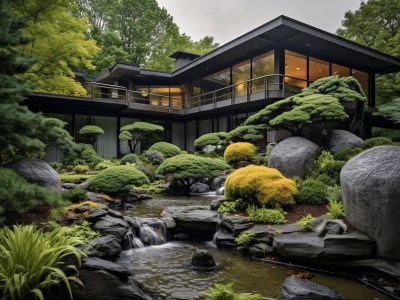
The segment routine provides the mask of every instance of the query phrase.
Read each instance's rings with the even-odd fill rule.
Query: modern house
[[[265,24],[202,56],[179,51],[169,56],[175,59],[175,70],[171,73],[143,69],[136,65],[118,64],[95,77],[77,74],[77,78],[87,87],[88,93],[87,97],[78,97],[33,93],[26,102],[33,111],[41,111],[50,116],[58,117],[68,123],[68,128],[78,143],[84,141],[84,137],[79,135],[78,131],[83,125],[91,124],[100,125],[106,132],[100,137],[97,152],[104,157],[114,157],[128,152],[127,145],[118,140],[119,128],[124,125],[139,120],[155,123],[164,126],[165,132],[161,138],[189,151],[194,150],[193,143],[196,138],[206,133],[231,130],[240,124],[250,115],[256,112],[268,104],[296,93],[317,79],[334,74],[341,76],[354,76],[361,84],[368,99],[368,107],[375,108],[375,74],[383,74],[400,71],[400,60],[385,54],[284,16],[280,16]],[[270,132],[267,138],[271,142],[276,140],[279,133]],[[50,150],[48,159],[55,160],[59,154]],[[155,141],[143,141],[141,146],[144,150]]]

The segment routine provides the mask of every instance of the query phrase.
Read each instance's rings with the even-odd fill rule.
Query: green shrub
[[[384,137],[375,137],[365,140],[362,146],[363,149],[367,149],[378,146],[385,145],[393,145],[393,141],[391,139]]]
[[[88,179],[93,177],[96,175],[90,174],[73,174],[61,173],[63,174],[59,174],[61,181],[65,183],[79,183],[83,182]]]
[[[88,191],[84,190],[76,189],[71,189],[69,190],[65,190],[61,192],[62,199],[63,199],[66,201],[74,203],[78,203],[86,199],[86,195]]]
[[[301,226],[304,231],[310,231],[313,227],[315,222],[315,218],[310,214],[307,214],[307,215],[303,217],[298,221],[295,223]]]
[[[211,179],[219,176],[221,172],[230,169],[230,166],[218,159],[204,157],[188,154],[182,154],[167,159],[158,167],[157,172],[159,174],[169,176],[172,180],[181,183],[185,188],[185,193],[190,193],[190,186],[199,181],[202,179]]]
[[[320,175],[325,175],[332,179],[332,181],[331,179],[332,185],[336,184],[340,185],[340,172],[343,167],[346,163],[345,161],[331,161],[326,163],[321,167],[317,169],[313,169],[310,173],[310,177],[317,179]],[[322,181],[326,182],[327,181],[323,178],[319,178],[320,181]]]
[[[0,207],[2,207],[6,216],[9,213],[16,213],[21,214],[39,206],[44,205],[61,206],[66,204],[64,200],[61,197],[60,193],[55,191],[50,190],[37,185],[28,183],[25,179],[21,177],[12,170],[0,167]]]
[[[63,169],[63,164],[59,162],[52,162],[48,164],[56,171],[59,172]]]
[[[272,145],[274,144],[268,144],[266,148],[265,161],[266,162],[265,165],[268,166],[268,162],[269,158],[270,155],[274,146]]]
[[[80,223],[75,223],[73,224],[68,228],[73,229],[64,233],[66,237],[73,238],[79,238],[85,244],[87,244],[92,240],[97,238],[100,237],[100,233],[92,229],[89,224],[86,220],[85,220]],[[45,224],[45,227],[51,230],[58,229],[62,228],[62,226],[55,222],[50,221]]]
[[[326,190],[326,198],[329,200],[337,201],[338,202],[342,202],[342,199],[341,188],[339,185],[335,185],[333,186],[328,186]]]
[[[88,189],[92,191],[99,192],[103,192],[111,194],[126,192],[130,190],[131,186],[139,186],[150,183],[148,179],[144,173],[131,166],[115,166],[99,172],[91,181]]]
[[[344,207],[342,202],[337,201],[333,200],[329,200],[329,204],[326,206],[329,212],[326,215],[334,219],[344,218],[345,216]]]
[[[68,291],[70,297],[72,300],[72,294],[70,286],[70,281],[74,281],[82,285],[82,283],[77,277],[78,271],[75,265],[65,265],[65,257],[75,257],[80,265],[81,257],[85,254],[75,247],[84,243],[83,239],[74,236],[73,228],[61,227],[46,233],[31,225],[29,226],[14,226],[12,230],[6,227],[0,230],[0,294],[2,294],[2,299],[45,299],[45,294],[51,286],[64,284]],[[64,270],[68,270],[68,275],[64,274]]]
[[[337,152],[334,155],[335,160],[342,161],[346,161],[346,162],[352,158],[353,157],[359,154],[363,151],[363,149],[358,147],[352,148],[351,148],[346,147],[341,149]]]
[[[248,218],[249,221],[266,224],[282,224],[286,223],[285,217],[284,216],[281,210],[277,209],[269,209],[264,206],[260,207],[259,209],[256,205],[252,205],[247,208]]]
[[[100,162],[95,166],[95,170],[97,171],[101,171],[114,166],[118,165],[118,163],[116,164],[110,160],[104,160]]]
[[[254,236],[254,233],[252,232],[241,232],[238,237],[235,238],[235,242],[239,245],[246,247],[249,246]]]
[[[321,154],[318,156],[314,163],[313,169],[322,169],[326,167],[329,164],[335,161],[334,157],[333,156],[329,151],[323,150],[322,150]]]
[[[372,137],[386,137],[390,139],[394,142],[400,142],[400,131],[397,129],[391,129],[375,127],[372,127]]]
[[[77,165],[74,167],[74,171],[78,174],[82,174],[87,172],[88,170],[89,172],[89,166],[85,165]]]
[[[230,212],[232,211],[241,210],[246,208],[248,204],[240,198],[234,201],[223,201],[221,205],[220,205],[218,209],[218,213]]]
[[[214,300],[261,300],[263,299],[260,294],[242,293],[236,293],[233,289],[233,284],[226,284],[228,285],[220,284],[215,284],[214,287],[210,288],[206,291],[205,292],[201,292],[201,294],[207,296],[207,299]]]
[[[227,133],[225,132],[218,132],[214,133],[208,133],[201,136],[194,141],[194,145],[196,150],[202,150],[205,146],[210,145],[217,146],[224,145],[226,141]]]
[[[145,150],[142,155],[145,159],[146,160],[151,163],[155,165],[160,165],[165,159],[164,155],[158,151],[154,150]]]
[[[131,153],[125,155],[121,158],[120,163],[122,165],[126,165],[127,163],[131,164],[135,163],[139,161],[139,157],[135,154]]]
[[[253,164],[258,165],[264,165],[266,166],[268,162],[265,157],[261,156],[256,156],[253,161]]]
[[[100,162],[103,161],[103,158],[99,157],[94,149],[92,145],[88,144],[78,144],[80,148],[81,154],[80,156],[89,166],[94,167]]]
[[[294,181],[283,176],[278,170],[262,166],[249,165],[235,171],[228,176],[225,183],[225,199],[235,200],[240,198],[244,200],[248,203],[257,203],[261,205],[266,205],[271,207],[277,204],[282,205],[287,205],[294,204],[294,197],[297,191]]]
[[[257,153],[257,149],[253,144],[245,142],[239,142],[231,144],[225,149],[224,156],[224,160],[229,164],[235,163],[241,161],[252,161],[255,157]]]
[[[298,192],[296,196],[296,202],[299,203],[320,204],[324,204],[328,202],[326,195],[327,185],[322,182],[312,178],[308,178],[301,183],[298,189]]]
[[[161,179],[162,177],[157,172],[157,168],[159,168],[155,165],[150,163],[146,163],[144,164],[136,164],[136,168],[145,174],[151,182],[157,181]]]
[[[169,158],[181,154],[181,149],[177,146],[173,144],[165,142],[158,142],[154,144],[147,150],[155,150],[163,154],[165,158]]]

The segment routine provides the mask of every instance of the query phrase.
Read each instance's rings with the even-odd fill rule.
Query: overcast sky
[[[157,0],[160,6],[166,8],[169,13],[173,16],[175,22],[180,28],[181,33],[185,33],[193,38],[193,40],[197,40],[207,35],[213,36],[218,43],[223,44],[281,15],[285,15],[292,18],[327,31],[333,33],[340,27],[346,11],[358,9],[361,0]]]

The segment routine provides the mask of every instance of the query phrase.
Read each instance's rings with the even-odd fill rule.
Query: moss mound
[[[89,190],[99,192],[104,192],[109,194],[113,194],[125,192],[129,191],[131,188],[131,186],[139,186],[150,183],[146,175],[142,172],[131,166],[115,166],[117,167],[112,167],[99,172],[92,180],[89,186]]]
[[[294,181],[285,177],[278,170],[262,166],[252,165],[238,169],[227,177],[225,184],[225,197],[232,200],[243,199],[249,203],[255,203],[261,205],[273,206],[277,204],[282,205],[289,205],[295,203],[294,198],[297,192],[297,189]]]
[[[126,165],[127,163],[131,163],[131,164],[136,162],[139,161],[139,157],[136,154],[130,153],[125,155],[121,158],[120,163],[122,165]]]
[[[181,149],[177,146],[173,144],[166,142],[158,142],[154,144],[148,149],[149,151],[154,150],[159,152],[163,154],[165,158],[168,158],[181,154]]]

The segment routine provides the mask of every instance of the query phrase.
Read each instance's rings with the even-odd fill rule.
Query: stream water
[[[144,291],[159,299],[172,299],[177,295],[187,295],[187,299],[191,299],[191,295],[194,295],[211,287],[216,283],[233,283],[236,291],[258,293],[265,297],[278,298],[279,289],[291,268],[284,266],[253,260],[236,251],[219,249],[212,245],[211,241],[206,243],[184,242],[171,241],[164,244],[130,249],[123,251],[118,262],[132,270],[135,279],[144,285]],[[360,300],[385,300],[391,298],[350,278],[305,270],[300,270],[308,273],[312,281],[332,288],[349,299]],[[141,202],[136,203],[134,209],[123,213],[133,217],[156,218],[162,210],[168,206],[208,205],[216,197],[210,193],[204,196],[174,197],[163,196]],[[209,272],[199,272],[192,269],[190,265],[191,258],[196,249],[206,249],[211,252],[218,266],[216,270]]]

